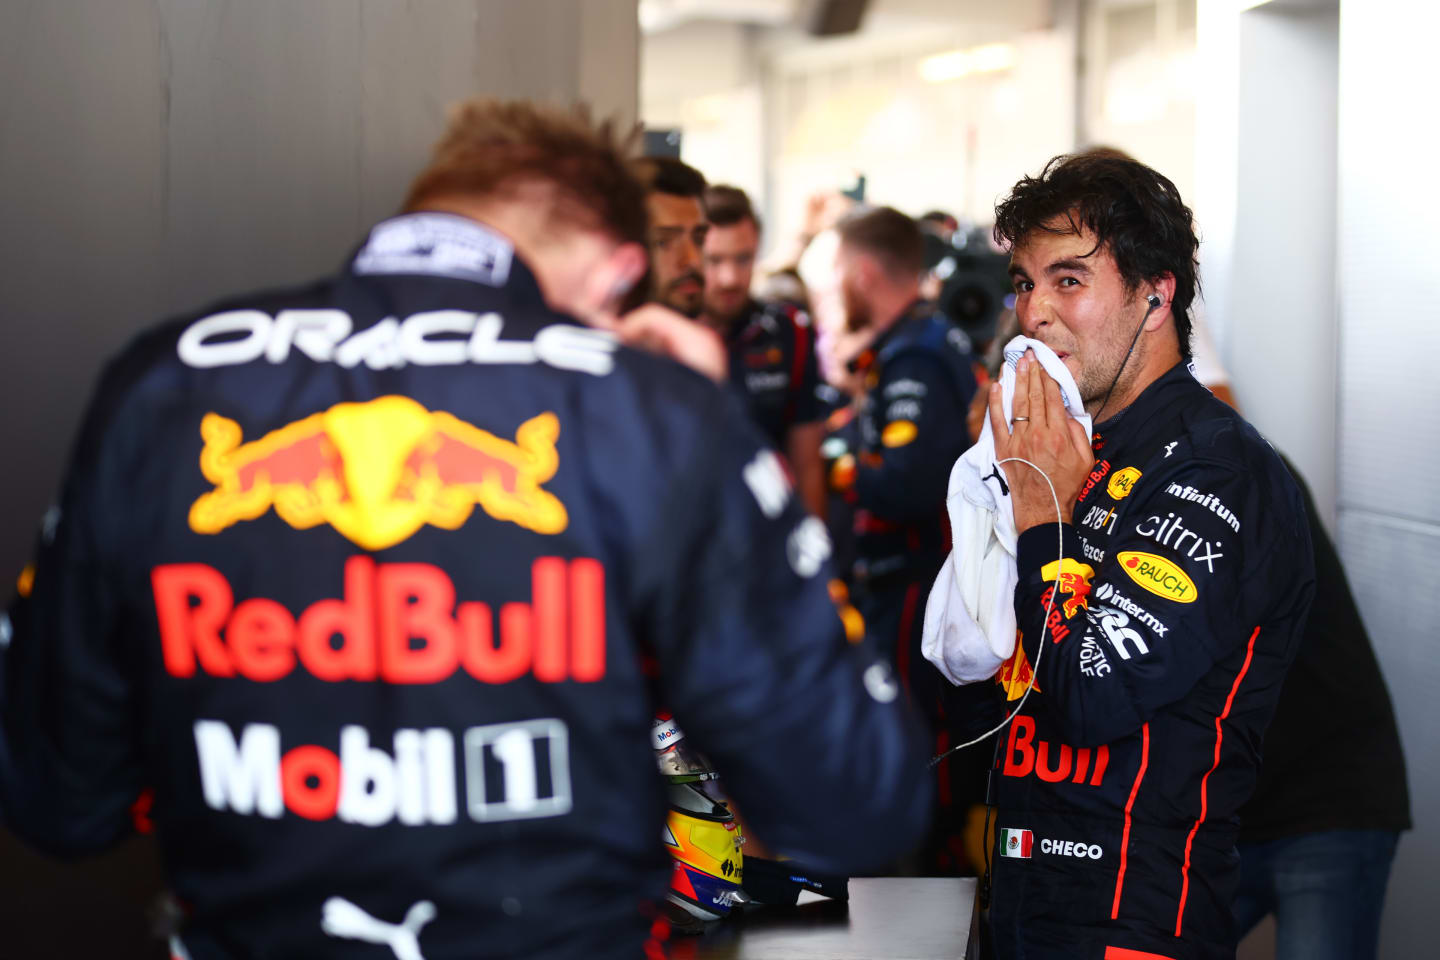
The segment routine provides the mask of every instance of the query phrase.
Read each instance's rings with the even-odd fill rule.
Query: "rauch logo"
[[[1179,567],[1164,558],[1153,554],[1135,551],[1125,551],[1117,555],[1123,569],[1130,578],[1150,593],[1181,603],[1193,603],[1197,595],[1195,584]]]

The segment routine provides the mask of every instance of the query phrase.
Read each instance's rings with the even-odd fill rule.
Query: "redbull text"
[[[1065,744],[1054,744],[1043,740],[1034,742],[1035,722],[1033,718],[1023,714],[1015,717],[1010,726],[1010,733],[1003,760],[1002,775],[1009,777],[1026,777],[1033,773],[1046,783],[1058,783],[1064,781],[1098,787],[1102,786],[1109,759],[1108,746],[1074,748]],[[1095,764],[1091,770],[1092,757]]]
[[[367,556],[355,556],[346,562],[344,599],[320,599],[297,616],[275,600],[254,597],[236,604],[229,581],[216,569],[202,564],[176,564],[154,567],[152,577],[164,665],[173,677],[192,677],[198,668],[207,675],[270,682],[288,676],[298,663],[312,676],[328,682],[377,680],[398,684],[440,683],[461,668],[476,682],[507,683],[529,673],[540,682],[595,682],[606,675],[604,568],[594,559],[537,558],[532,565],[532,603],[511,602],[499,607],[498,620],[487,603],[471,601],[456,605],[454,584],[441,568],[422,563],[376,564]]]
[[[1108,460],[1101,460],[1090,473],[1085,484],[1077,498],[1077,503],[1084,502],[1098,483],[1106,477],[1111,469],[1111,465]]]

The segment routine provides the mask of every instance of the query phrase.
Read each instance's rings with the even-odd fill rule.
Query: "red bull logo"
[[[1061,594],[1069,594],[1071,598],[1062,602],[1062,609],[1063,615],[1067,620],[1071,618],[1082,608],[1088,608],[1088,595],[1091,589],[1090,583],[1083,574],[1072,572],[1065,572],[1060,574],[1056,581],[1056,586]]]
[[[1050,596],[1053,590],[1057,599],[1067,594],[1070,599],[1061,600],[1059,613],[1068,621],[1081,609],[1088,609],[1088,601],[1094,570],[1087,564],[1079,563],[1066,557],[1062,561],[1049,563],[1042,568],[1041,575],[1043,579],[1054,581],[1054,585],[1047,590],[1041,602],[1048,606],[1051,601]],[[1063,637],[1056,635],[1056,643]],[[1053,630],[1057,623],[1051,623]]]
[[[1014,652],[1001,666],[996,675],[996,680],[1005,691],[1007,702],[1021,698],[1032,686],[1036,692],[1040,692],[1039,686],[1034,682],[1035,674],[1026,654],[1018,631]]]
[[[430,411],[409,397],[387,396],[363,403],[342,403],[244,443],[238,423],[212,412],[202,419],[201,471],[216,488],[195,501],[189,512],[190,527],[197,533],[216,534],[241,521],[255,520],[272,507],[279,518],[298,530],[326,523],[366,550],[381,550],[407,539],[427,523],[450,531],[462,527],[478,504],[488,515],[546,535],[564,531],[569,520],[562,501],[540,486],[557,472],[559,420],[548,411],[520,424],[513,444],[442,411]]]

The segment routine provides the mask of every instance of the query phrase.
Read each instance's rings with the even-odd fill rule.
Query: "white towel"
[[[989,680],[1014,651],[1016,636],[1014,594],[1017,582],[1015,519],[1004,472],[998,463],[988,414],[978,441],[957,460],[950,475],[947,500],[953,546],[930,592],[923,628],[922,653],[955,685]],[[1011,423],[1017,364],[1027,349],[1032,350],[1043,367],[1059,384],[1067,411],[1083,425],[1088,439],[1093,429],[1070,371],[1049,347],[1036,340],[1017,336],[1005,346],[1001,380],[1004,417]],[[1032,469],[1022,463],[1006,464],[1010,477]]]

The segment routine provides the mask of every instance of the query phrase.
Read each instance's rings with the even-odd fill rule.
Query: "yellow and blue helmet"
[[[657,753],[657,762],[666,782],[668,813],[661,838],[673,860],[671,887],[666,900],[671,921],[683,926],[727,917],[733,906],[746,900],[740,888],[743,877],[743,833],[718,786],[717,775],[705,760],[685,743],[683,734],[668,715],[659,716],[652,728],[652,741]]]

